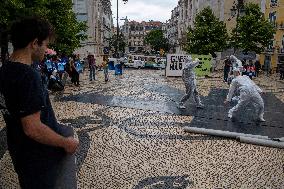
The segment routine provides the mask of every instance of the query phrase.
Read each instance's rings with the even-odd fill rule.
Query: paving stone
[[[159,103],[156,106],[170,102],[173,105],[178,101],[184,91],[184,87],[181,78],[166,78],[162,76],[165,70],[144,70],[126,69],[122,77],[117,77],[110,73],[110,82],[106,83],[103,80],[103,73],[99,72],[98,80],[90,82],[88,78],[88,70],[81,77],[81,87],[74,87],[68,79],[65,90],[60,93],[51,94],[52,103],[59,122],[73,127],[80,142],[80,147],[77,153],[77,166],[78,188],[121,189],[127,188],[140,189],[152,188],[171,189],[177,188],[181,189],[220,188],[284,188],[284,178],[283,165],[284,153],[283,149],[278,149],[245,144],[223,138],[193,134],[183,133],[183,127],[196,121],[196,115],[181,115],[155,109],[141,109],[128,105],[135,101]],[[12,166],[7,147],[0,145],[0,188],[19,188],[17,178]],[[198,89],[204,100],[212,97],[212,90],[227,90],[229,86],[222,81],[222,72],[213,73],[210,78],[198,78]],[[284,96],[282,92],[284,85],[273,77],[266,78],[262,76],[254,80],[263,87],[264,91],[269,91],[284,103]],[[124,100],[125,107],[113,106],[113,103],[80,102],[69,96],[83,96],[91,98],[93,94],[93,98],[114,97]],[[5,138],[5,123],[0,121],[0,135],[1,139]],[[4,140],[0,140],[1,144],[4,144]]]

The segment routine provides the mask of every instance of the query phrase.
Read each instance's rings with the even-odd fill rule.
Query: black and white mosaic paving
[[[105,84],[103,80],[103,74],[99,72],[98,81],[89,82],[86,71],[82,77],[81,88],[73,87],[68,81],[64,93],[52,94],[52,101],[58,120],[63,124],[73,127],[80,142],[80,147],[77,153],[77,166],[78,188],[96,188],[119,189],[123,188],[140,189],[150,188],[154,189],[225,188],[282,188],[284,184],[284,151],[279,149],[243,144],[223,138],[184,133],[183,127],[190,125],[198,126],[200,123],[213,126],[221,123],[227,123],[226,114],[229,107],[225,107],[221,103],[228,87],[221,80],[221,76],[198,79],[200,93],[206,106],[205,110],[196,110],[191,103],[187,104],[189,111],[181,111],[176,108],[176,103],[180,98],[184,90],[182,82],[179,78],[164,78],[163,71],[145,70],[126,70],[122,78],[111,75],[110,82]],[[271,82],[261,83],[266,92],[265,101],[269,103],[273,100],[278,103],[267,104],[266,113],[269,124],[256,126],[260,128],[278,128],[281,121],[281,116],[272,117],[272,112],[283,113],[280,104],[284,102],[281,90],[282,83]],[[5,139],[5,126],[1,121],[0,134],[0,188],[18,188],[18,181],[11,165],[11,160],[7,151]],[[252,114],[248,114],[239,122],[247,127],[252,127],[254,123],[247,121]],[[232,127],[238,123],[230,123]],[[276,133],[281,135],[280,131]]]

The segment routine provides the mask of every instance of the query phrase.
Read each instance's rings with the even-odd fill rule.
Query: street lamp
[[[236,2],[235,0],[231,9],[230,8],[231,12],[231,16],[232,18],[236,17],[236,28],[235,33],[237,37],[238,34],[238,19],[241,13],[243,16],[242,12],[243,14],[244,10],[243,12],[244,8],[244,0],[237,0]],[[235,50],[236,50],[234,47],[234,52],[235,54]]]
[[[119,58],[118,51],[118,47],[119,47],[118,43],[119,35],[119,21],[118,17],[119,19],[118,14],[118,0],[117,1],[117,19],[116,17],[117,23],[117,31],[116,42],[117,40],[115,50],[115,54],[117,57],[118,58]],[[124,3],[125,4],[129,1],[127,0],[122,0]]]
[[[237,0],[237,3],[235,0],[232,7],[230,10],[231,10],[231,16],[233,17],[237,16],[237,20],[238,19],[240,15],[243,11],[244,5],[244,0]]]

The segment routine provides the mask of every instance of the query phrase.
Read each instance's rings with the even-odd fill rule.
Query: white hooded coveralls
[[[185,67],[183,69],[182,78],[185,85],[186,90],[186,94],[184,95],[180,101],[180,105],[183,105],[193,94],[196,104],[201,105],[200,97],[196,88],[196,80],[195,75],[194,68],[199,65],[199,62],[197,58],[194,62],[191,58],[188,58],[184,61],[186,61]]]
[[[240,109],[240,107],[246,106],[247,104],[252,103],[255,108],[255,111],[258,116],[258,118],[263,119],[264,111],[264,103],[262,98],[260,94],[263,91],[247,76],[242,76],[238,75],[235,79],[234,78],[230,86],[229,92],[227,96],[227,101],[231,101],[233,96],[236,91],[239,91],[240,93],[239,99],[237,105],[230,109],[227,116],[231,116]]]

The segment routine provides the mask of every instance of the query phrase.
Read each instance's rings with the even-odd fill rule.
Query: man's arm
[[[195,61],[194,60],[191,64],[193,68],[194,68],[199,65],[200,62],[198,58],[196,58]]]
[[[233,80],[230,86],[230,88],[227,96],[226,101],[229,102],[231,101],[233,96],[236,89],[236,82],[237,81]]]
[[[64,150],[68,153],[73,154],[76,150],[79,144],[77,140],[72,137],[64,137],[58,134],[41,122],[40,117],[40,112],[36,112],[36,113],[21,118],[21,121],[23,128],[24,133],[30,138],[42,144],[50,145],[51,146],[64,148]]]

